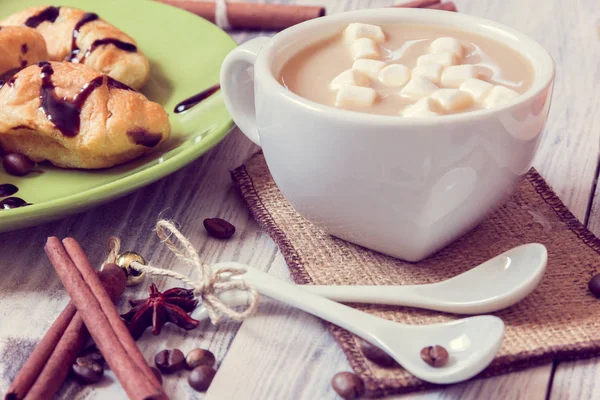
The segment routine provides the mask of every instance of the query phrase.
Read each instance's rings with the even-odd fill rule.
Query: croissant
[[[0,26],[0,86],[19,70],[29,65],[48,59],[48,55],[45,41],[42,35],[32,28],[17,26]]]
[[[58,167],[93,169],[110,167],[136,158],[168,139],[170,135],[170,125],[166,111],[158,104],[150,101],[143,95],[123,84],[84,65],[64,62],[41,62],[19,71],[11,81],[0,89],[0,144],[6,151],[20,153],[37,162],[47,160]]]
[[[28,8],[12,15],[0,22],[0,25],[24,25],[38,30],[43,36],[47,44],[50,61],[67,61],[84,64],[115,79],[124,83],[132,88],[139,89],[146,83],[149,77],[149,61],[139,49],[135,40],[111,24],[99,18],[97,14],[89,13],[79,9],[66,7],[42,6]]]

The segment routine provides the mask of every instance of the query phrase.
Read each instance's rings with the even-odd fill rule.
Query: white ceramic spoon
[[[346,286],[324,285],[304,285],[302,288],[320,296],[341,302],[399,305],[408,306],[460,314],[480,314],[493,312],[511,306],[526,297],[536,288],[543,276],[547,261],[547,250],[542,244],[531,243],[516,247],[450,279],[432,284],[404,286],[395,285],[385,286]],[[238,291],[224,292],[221,299],[231,306],[242,306],[248,303],[246,292]],[[201,306],[195,312],[199,319],[206,318],[206,310]]]
[[[406,325],[376,317],[311,293],[299,286],[287,283],[271,276],[264,272],[239,263],[228,262],[215,265],[215,268],[232,267],[245,270],[244,274],[230,278],[240,279],[255,287],[259,293],[283,302],[307,312],[341,327],[359,336],[384,350],[408,371],[416,377],[429,382],[443,384],[459,382],[470,378],[480,372],[492,361],[500,346],[504,330],[504,324],[499,318],[492,316],[478,316],[445,323],[429,325]],[[420,356],[421,348],[433,345],[440,345],[446,348],[449,353],[449,362],[443,367],[435,368],[424,362]],[[198,308],[191,316],[198,319],[204,317]],[[235,293],[226,293],[221,297],[225,302],[229,296],[236,298]]]
[[[510,306],[520,301],[531,293],[537,286],[541,280],[545,271],[547,262],[547,250],[542,244],[530,243],[513,248],[459,275],[447,280],[431,284],[398,286],[394,285],[362,286],[306,285],[302,287],[315,294],[340,302],[345,302],[409,306],[458,314],[479,314],[490,313]]]

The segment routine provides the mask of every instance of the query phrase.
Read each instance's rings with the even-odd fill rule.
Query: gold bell
[[[131,251],[127,251],[122,253],[117,256],[116,263],[119,267],[123,268],[126,274],[127,278],[127,286],[132,286],[136,285],[140,283],[144,280],[145,273],[130,267],[134,261],[146,266],[145,259],[139,254]]]

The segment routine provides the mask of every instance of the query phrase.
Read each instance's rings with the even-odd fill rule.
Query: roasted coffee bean
[[[24,155],[16,153],[10,153],[4,156],[3,162],[3,166],[6,172],[9,174],[17,176],[24,176],[32,170],[34,166],[34,162]]]
[[[103,366],[99,363],[89,358],[85,357],[78,357],[72,366],[72,372],[75,379],[81,383],[86,384],[90,384],[98,382],[102,379],[104,371]]]
[[[333,377],[331,383],[333,388],[339,396],[346,400],[357,399],[361,397],[364,393],[364,384],[361,378],[357,375],[353,373],[349,372],[340,372]]]
[[[600,298],[600,274],[596,274],[596,275],[592,277],[588,284],[588,288],[589,290],[595,297]]]
[[[429,346],[422,349],[420,354],[422,359],[428,364],[434,367],[441,367],[445,365],[448,361],[449,355],[447,351],[444,347],[437,345],[433,346]]]
[[[186,356],[186,362],[187,368],[191,370],[199,366],[204,365],[211,367],[213,367],[216,361],[215,357],[213,353],[209,351],[204,349],[197,348],[190,351]]]
[[[98,348],[94,345],[91,345],[86,348],[80,353],[79,357],[84,357],[96,362],[104,366],[105,361],[101,353]]]
[[[209,219],[205,219],[203,222],[205,228],[209,235],[221,239],[229,239],[234,235],[235,231],[235,227],[230,223],[220,218],[213,218]]]
[[[201,392],[206,391],[209,387],[216,373],[215,369],[206,365],[201,365],[201,366],[194,368],[190,373],[188,377],[188,382],[191,387],[195,390]]]
[[[160,372],[157,368],[151,367],[150,368],[154,374],[161,385],[163,381],[162,376]]]
[[[361,340],[360,347],[361,351],[366,358],[375,363],[381,366],[385,367],[389,367],[397,365],[396,361],[390,356],[378,347],[373,345],[367,341]]]
[[[175,372],[185,367],[185,357],[183,353],[178,349],[174,349],[170,350],[163,350],[155,356],[155,364],[159,371],[163,373],[168,374]]]

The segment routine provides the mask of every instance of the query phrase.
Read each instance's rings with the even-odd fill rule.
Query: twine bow
[[[213,324],[218,324],[222,318],[226,316],[236,321],[240,321],[252,315],[256,311],[259,301],[258,292],[251,286],[240,280],[228,280],[229,277],[243,274],[246,270],[230,267],[223,267],[216,270],[201,260],[196,250],[189,241],[176,227],[173,222],[166,220],[158,220],[155,231],[160,239],[173,253],[178,259],[193,267],[198,277],[197,281],[175,271],[149,265],[144,265],[135,261],[131,263],[130,268],[156,276],[167,276],[178,280],[192,287],[195,295],[201,299]],[[249,298],[247,308],[238,312],[221,301],[218,295],[229,290],[240,290],[248,292]],[[119,252],[120,242],[119,238],[111,237],[109,241],[110,251],[107,261],[114,263]],[[177,239],[177,244],[171,240],[172,235]]]

